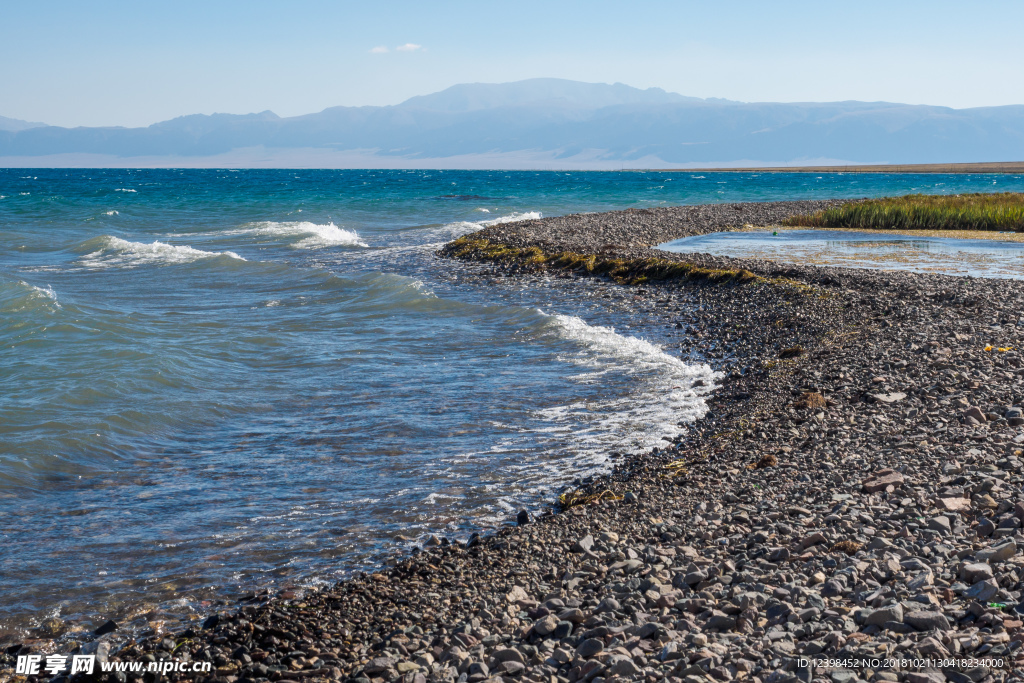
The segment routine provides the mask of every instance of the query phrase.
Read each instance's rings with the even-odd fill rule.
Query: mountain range
[[[1024,160],[1024,104],[963,109],[883,102],[757,103],[688,97],[656,88],[643,90],[620,84],[593,84],[557,79],[533,79],[505,84],[461,84],[391,106],[332,107],[315,114],[282,118],[273,113],[188,115],[141,128],[101,127],[64,128],[0,117],[0,166],[348,167],[361,168],[647,168],[866,163],[936,163]]]

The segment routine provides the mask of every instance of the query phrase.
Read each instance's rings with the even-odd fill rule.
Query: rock
[[[714,615],[710,617],[706,623],[705,628],[712,630],[718,630],[722,631],[733,630],[736,626],[738,620],[734,617],[722,614],[723,615]]]
[[[517,676],[523,672],[526,668],[525,664],[515,661],[504,661],[499,664],[497,668],[499,672],[507,676]]]
[[[498,662],[508,662],[510,661],[525,664],[526,660],[523,654],[520,650],[513,648],[507,648],[495,651],[492,655]]]
[[[929,631],[936,629],[943,631],[949,631],[949,621],[942,612],[921,610],[909,612],[903,615],[903,623],[908,624],[918,631]]]
[[[520,510],[517,515],[516,520],[518,526],[525,526],[531,523],[531,516],[527,510]]]
[[[906,674],[907,683],[945,683],[946,678],[942,673],[929,671],[930,672],[910,672]]]
[[[593,536],[588,534],[574,543],[571,550],[578,553],[589,552],[593,546],[594,542]]]
[[[904,615],[903,608],[898,604],[877,609],[870,613],[865,621],[865,625],[872,625],[882,627],[888,622],[895,622],[902,623],[904,619]]]
[[[824,597],[838,597],[848,591],[842,583],[834,579],[826,581],[821,591],[821,595]]]
[[[993,571],[991,565],[985,562],[968,563],[961,569],[960,578],[964,580],[969,584],[973,584],[979,581],[984,581],[993,578]]]
[[[521,586],[514,586],[506,595],[507,602],[516,603],[529,600],[529,596]]]
[[[987,419],[984,412],[978,407],[974,406],[963,412],[963,416],[972,418],[976,420],[980,423],[984,423]]]
[[[871,397],[878,402],[889,404],[904,400],[908,396],[904,393],[900,392],[893,392],[895,393],[881,394],[871,394]]]
[[[999,590],[998,584],[992,579],[975,582],[964,594],[965,597],[983,602],[989,601],[996,596]]]
[[[99,636],[105,635],[111,633],[115,631],[119,628],[118,624],[112,620],[108,620],[99,627],[94,631],[94,635]]]
[[[379,674],[391,669],[396,665],[397,661],[395,658],[384,656],[370,659],[363,668],[364,672],[371,675]]]
[[[641,669],[629,657],[619,657],[612,660],[608,669],[608,674],[616,676],[625,677],[634,676],[641,673]]]
[[[683,581],[686,585],[693,586],[707,580],[708,576],[706,572],[701,571],[697,571],[689,572],[684,576]]]
[[[61,619],[55,617],[51,617],[43,620],[38,628],[39,635],[44,638],[58,638],[64,634],[68,629],[68,625]]]
[[[882,469],[874,473],[862,482],[864,492],[873,493],[885,490],[889,486],[897,487],[902,485],[904,481],[903,475],[891,469]]]
[[[793,405],[797,408],[802,409],[815,409],[819,410],[827,407],[827,401],[823,395],[817,392],[805,392],[800,397]]]
[[[571,608],[561,611],[558,615],[559,621],[567,621],[576,624],[580,624],[586,621],[588,615],[578,608]]]
[[[559,622],[556,616],[551,613],[535,622],[533,626],[534,632],[542,636],[546,636],[554,632],[558,626]]]
[[[602,640],[595,638],[589,638],[580,643],[576,650],[576,654],[580,657],[586,659],[594,656],[604,650],[604,643]]]
[[[940,515],[928,519],[927,524],[927,528],[941,533],[945,535],[949,534],[951,530],[949,519],[947,517]]]
[[[827,542],[827,538],[820,532],[815,532],[808,535],[801,540],[800,545],[804,549],[823,543]]]
[[[969,498],[950,497],[946,498],[939,498],[936,502],[936,507],[941,510],[948,511],[961,511],[970,509],[971,502]]]
[[[999,562],[1008,560],[1016,555],[1017,549],[1015,542],[1012,539],[1002,544],[982,550],[976,553],[977,560],[981,562]]]

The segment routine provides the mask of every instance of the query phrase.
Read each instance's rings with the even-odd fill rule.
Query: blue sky
[[[308,113],[337,105],[387,105],[463,82],[501,82],[536,77],[557,77],[593,82],[620,82],[643,88],[654,86],[687,95],[757,101],[883,100],[964,107],[1024,103],[1024,43],[1018,36],[1024,20],[1023,2],[643,2],[559,1],[473,2],[234,2],[217,0],[162,2],[63,2],[3,0],[0,24],[0,115],[60,125],[143,125],[190,113],[272,111],[284,116]]]

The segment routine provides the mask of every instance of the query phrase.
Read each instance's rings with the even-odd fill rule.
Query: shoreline
[[[863,164],[792,167],[772,167],[657,169],[648,169],[657,172],[709,172],[722,173],[726,172],[749,173],[903,173],[914,174],[1015,174],[1024,173],[1024,161],[1020,162],[979,162],[957,163],[907,164]]]
[[[589,287],[597,264],[619,262],[636,301],[677,334],[679,349],[704,349],[728,375],[708,401],[711,411],[668,448],[620,459],[612,473],[593,478],[565,497],[565,510],[489,536],[416,553],[391,567],[316,591],[255,598],[182,633],[157,635],[128,646],[111,659],[188,657],[215,663],[216,682],[353,680],[362,683],[542,681],[546,683],[737,680],[778,683],[818,676],[799,667],[800,656],[829,658],[999,655],[1018,666],[1024,632],[1020,617],[1024,504],[1020,463],[1024,418],[994,411],[1024,401],[1020,355],[1024,283],[790,264],[653,251],[661,241],[817,209],[829,202],[772,202],[581,214],[495,225],[446,246],[444,254],[483,262],[484,276],[512,277],[545,269]],[[1019,680],[996,668],[978,677],[948,670],[950,680]],[[15,642],[0,661],[6,667],[34,645]],[[933,680],[878,670],[868,680]],[[686,270],[666,280],[663,261]],[[491,252],[467,244],[497,245]]]

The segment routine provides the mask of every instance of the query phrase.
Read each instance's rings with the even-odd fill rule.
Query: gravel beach
[[[749,681],[753,683],[891,681],[915,683],[1024,680],[1024,530],[1024,450],[1023,282],[794,265],[653,251],[651,247],[674,238],[747,225],[765,226],[839,202],[806,201],[685,207],[576,215],[495,225],[445,248],[442,255],[479,261],[480,278],[561,277],[630,301],[668,331],[683,358],[696,349],[725,376],[709,400],[711,412],[668,448],[619,458],[614,470],[565,493],[560,512],[533,518],[525,513],[499,533],[455,544],[437,538],[390,568],[315,591],[255,596],[183,633],[155,633],[112,653],[103,637],[81,647],[104,661],[212,661],[212,674],[170,673],[170,680],[395,683],[567,683]],[[0,667],[13,667],[18,654],[53,651],[48,640],[8,643]],[[685,277],[642,276],[651,258],[692,267]],[[153,674],[96,673],[104,681],[156,680]],[[558,254],[591,256],[588,267]],[[600,274],[604,260],[621,270]]]

